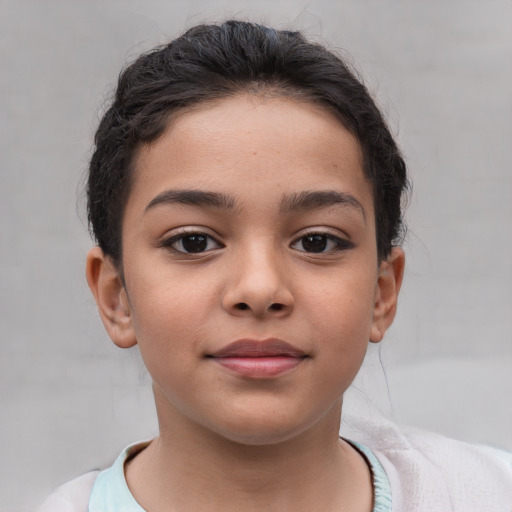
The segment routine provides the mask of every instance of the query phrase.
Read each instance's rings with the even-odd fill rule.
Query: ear
[[[100,315],[106,330],[110,337],[116,345],[122,348],[128,348],[134,346],[137,342],[134,332],[130,306],[124,285],[119,271],[110,258],[104,254],[101,248],[95,247],[87,254],[86,269],[86,276],[89,286],[97,304]]]
[[[404,272],[405,260],[404,250],[399,247],[394,247],[389,257],[380,263],[377,283],[376,288],[374,308],[372,324],[370,334],[370,341],[374,343],[380,342],[383,338],[385,333],[392,323],[396,313],[398,296],[402,282]]]

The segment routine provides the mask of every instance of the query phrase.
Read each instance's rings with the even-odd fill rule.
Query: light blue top
[[[89,503],[89,512],[144,512],[143,508],[136,502],[127,485],[124,472],[124,467],[126,460],[132,457],[146,446],[148,442],[138,443],[128,446],[118,457],[111,467],[100,472],[94,484]],[[370,468],[372,475],[374,494],[374,507],[372,512],[391,512],[391,491],[389,481],[383,467],[369,448],[353,441],[349,441],[365,458]]]
[[[374,506],[371,512],[392,512],[392,503],[390,482],[381,464],[371,450],[367,447],[359,443],[352,441],[347,441],[351,444],[363,455],[371,471],[374,497]]]

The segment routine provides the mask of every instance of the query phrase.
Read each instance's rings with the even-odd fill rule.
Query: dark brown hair
[[[336,115],[341,122],[358,140],[362,148],[364,173],[372,186],[375,210],[378,259],[385,259],[400,238],[402,227],[401,197],[407,186],[406,166],[383,118],[367,90],[339,57],[322,46],[309,42],[298,32],[282,31],[251,23],[231,20],[219,25],[201,25],[194,27],[173,41],[142,55],[121,73],[113,102],[102,118],[95,136],[95,149],[90,163],[87,190],[89,225],[98,245],[120,266],[122,255],[121,229],[124,209],[130,190],[134,156],[140,145],[154,141],[163,133],[172,114],[200,103],[230,96],[245,91],[267,91],[273,94],[299,97],[322,106]]]

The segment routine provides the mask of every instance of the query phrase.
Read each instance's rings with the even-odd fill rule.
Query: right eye
[[[223,246],[208,234],[197,232],[193,233],[181,233],[173,236],[165,240],[163,244],[165,247],[169,247],[178,252],[187,253],[202,253],[217,249]]]

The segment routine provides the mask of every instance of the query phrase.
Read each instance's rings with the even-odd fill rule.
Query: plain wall
[[[0,369],[0,511],[25,511],[60,483],[90,469],[109,464],[125,444],[157,433],[149,382],[136,351],[125,352],[115,348],[105,335],[84,278],[85,253],[92,243],[87,234],[80,190],[101,108],[126,60],[195,24],[234,16],[305,31],[310,37],[347,52],[385,112],[405,154],[414,188],[407,215],[409,234],[405,245],[408,265],[397,321],[378,350],[374,346],[346,406],[362,398],[398,420],[462,439],[512,449],[512,153],[511,149],[512,123],[512,2],[505,0],[471,1],[313,0],[186,2],[157,1],[4,0],[0,2],[0,162],[0,310],[2,326]]]

